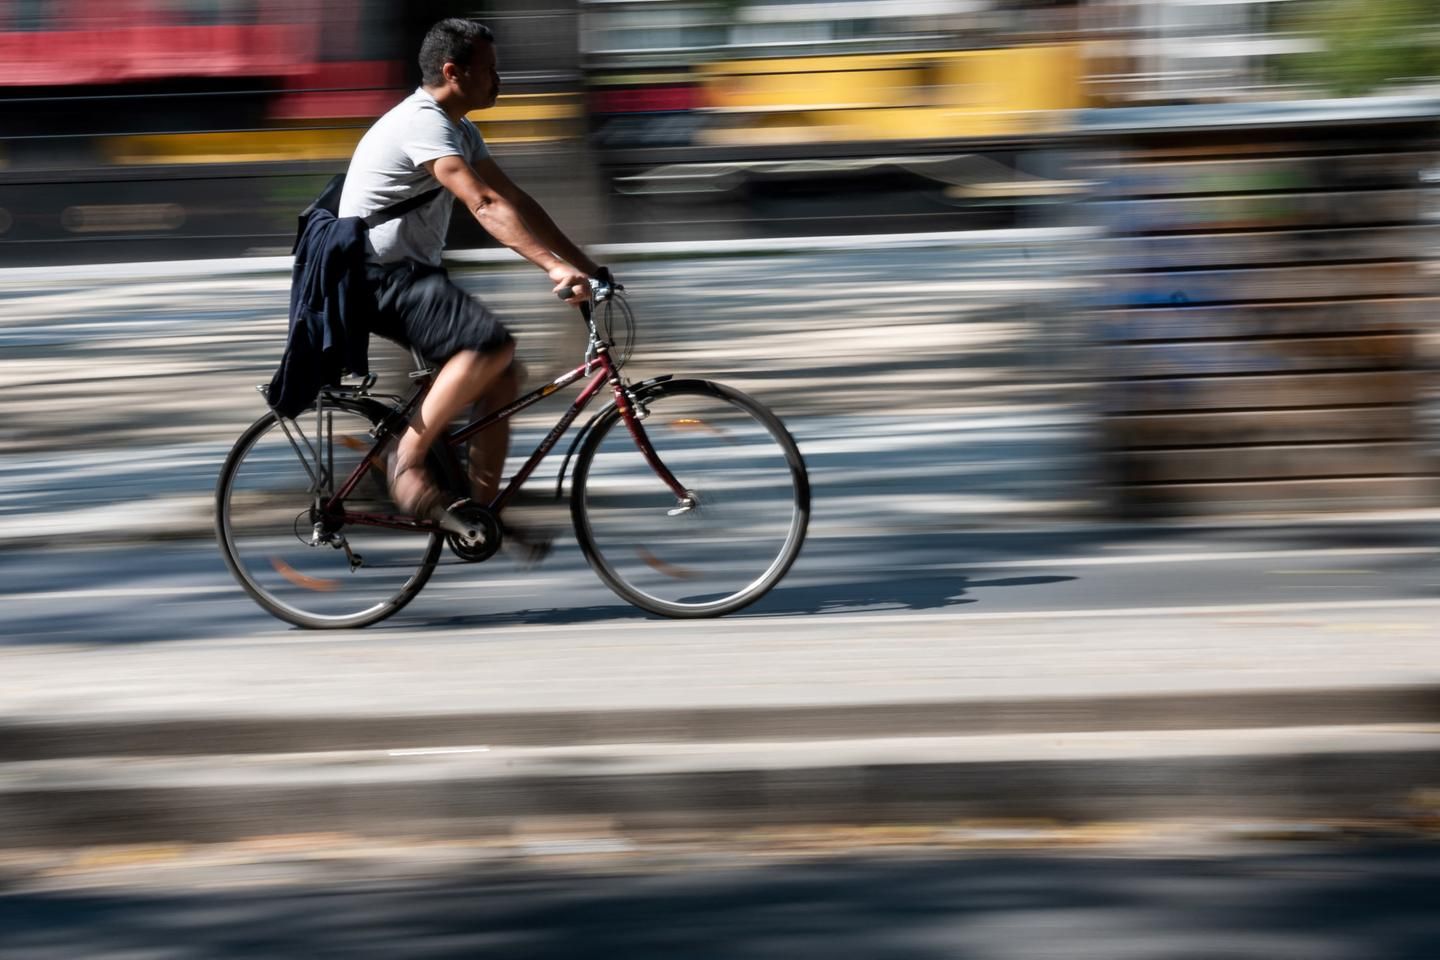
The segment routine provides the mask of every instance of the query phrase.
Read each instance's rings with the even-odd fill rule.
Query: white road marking
[[[93,588],[4,594],[0,599],[45,601],[56,600],[109,599],[214,595],[233,592],[238,596],[243,596],[238,586],[215,585],[208,586]]]
[[[947,623],[960,627],[970,622],[1071,620],[1076,619],[1129,619],[1151,617],[1314,612],[1360,610],[1440,608],[1440,598],[1432,599],[1301,602],[1230,604],[996,612],[968,612],[967,607],[959,606],[951,613],[807,615],[801,618],[790,614],[758,615],[747,619],[772,623],[791,620],[813,626],[851,625],[894,626],[927,623]],[[621,623],[600,623],[582,625],[537,625],[518,628],[529,632],[622,631],[641,629],[701,629],[707,621],[672,621],[640,620]]]
[[[211,586],[139,587],[92,588],[0,594],[0,600],[53,601],[57,600],[155,598],[230,594],[238,598],[248,599],[238,585],[220,584]],[[550,580],[533,578],[527,579],[487,580],[481,579],[455,583],[432,582],[425,587],[425,592],[444,590],[471,590],[493,588],[510,588],[530,587],[554,583]]]
[[[1044,559],[996,560],[941,564],[933,565],[932,569],[1042,568],[1110,566],[1157,563],[1189,563],[1193,562],[1338,557],[1363,557],[1433,555],[1440,554],[1440,547],[1376,547],[1369,548],[1292,549],[1288,550],[1174,553],[1164,554],[1049,558]]]
[[[1377,547],[1251,551],[1207,552],[989,560],[923,565],[929,570],[1054,569],[1085,567],[1283,559],[1315,559],[1329,557],[1374,557],[1440,555],[1440,547]],[[187,586],[144,586],[23,592],[0,595],[0,599],[39,601],[140,598],[240,594],[237,586],[220,584]],[[427,585],[426,592],[495,589],[523,589],[556,585],[555,577],[489,579],[482,577],[461,581],[437,581]],[[1295,575],[1322,574],[1367,574],[1373,571],[1316,569],[1308,571],[1265,571]],[[1006,616],[1013,614],[968,614],[968,618]],[[826,622],[836,622],[836,617],[827,617]],[[1139,608],[1143,610],[1157,610],[1166,608]],[[1027,616],[1031,614],[1017,613],[1012,616]],[[1375,601],[1384,605],[1391,601]]]
[[[1303,576],[1372,575],[1377,572],[1373,570],[1355,569],[1329,569],[1318,568],[1314,569],[1304,569],[1272,570],[1266,571],[1266,575],[1289,576]]]
[[[778,614],[731,618],[723,622],[732,631],[738,622],[829,628],[842,625],[882,627],[945,623],[961,628],[977,622],[1136,619],[1151,617],[1252,615],[1427,609],[1440,609],[1440,598],[1430,599],[1297,602],[1079,609],[980,613],[958,605],[953,613],[898,613],[812,615]],[[637,619],[571,624],[510,625],[485,630],[494,636],[508,632],[522,636],[559,633],[570,636],[662,630],[700,632],[717,629],[717,621],[638,619],[643,613],[626,610]],[[388,626],[381,624],[363,631],[314,634],[301,631],[192,641],[195,647],[252,646],[269,642],[321,644],[381,641],[401,635],[408,639],[416,637],[416,626]],[[473,637],[480,625],[458,629],[423,630],[425,640]]]
[[[1139,618],[1154,616],[1184,616],[1197,615],[1388,609],[1440,608],[1440,597],[1432,599],[1333,601],[1307,603],[1294,602],[1140,607],[996,612],[967,612],[963,607],[950,614],[854,614],[812,617],[813,622],[825,625],[878,623],[951,622],[961,625],[970,621],[1043,620],[1078,619]],[[769,620],[784,619],[789,615],[771,615],[752,618]],[[653,621],[645,621],[635,625],[650,626],[663,625]]]

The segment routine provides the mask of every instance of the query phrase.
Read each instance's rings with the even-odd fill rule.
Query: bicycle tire
[[[242,588],[264,609],[276,618],[306,629],[354,629],[378,622],[401,610],[421,591],[436,567],[444,541],[440,534],[415,531],[404,534],[403,557],[416,556],[414,572],[393,577],[396,585],[392,592],[388,584],[377,588],[383,596],[352,612],[331,613],[312,610],[291,595],[303,598],[310,592],[333,595],[341,592],[328,584],[346,585],[354,582],[343,577],[326,580],[298,570],[278,554],[251,556],[248,530],[243,551],[236,527],[237,481],[243,476],[247,485],[252,475],[265,479],[263,457],[255,453],[263,442],[280,450],[277,433],[281,420],[273,413],[267,413],[247,428],[229,452],[217,481],[215,523],[216,535],[225,563]],[[339,551],[327,546],[309,547],[299,538],[300,517],[308,511],[310,493],[298,491],[283,478],[276,484],[287,488],[274,492],[263,486],[259,497],[273,516],[261,530],[272,550],[284,550],[306,559],[329,563],[341,574],[349,564]],[[369,426],[369,435],[347,447],[358,451],[367,450],[376,430],[389,411],[371,400],[327,399],[324,409],[341,413]],[[290,531],[296,544],[287,539],[281,521],[292,506],[297,512]],[[350,538],[367,536],[379,527],[343,527]],[[313,408],[288,423],[299,426],[314,418]],[[294,466],[286,470],[303,470],[299,456],[291,449],[289,453]],[[338,480],[343,480],[349,470],[336,470]],[[247,458],[258,467],[247,471]],[[371,571],[388,568],[377,562]],[[271,459],[284,463],[284,457],[277,454]],[[285,501],[278,507],[269,502],[276,499]],[[407,560],[396,566],[405,570]]]
[[[698,507],[677,512],[678,499],[648,466],[628,431],[607,445],[614,427],[624,421],[614,405],[599,414],[578,450],[572,479],[571,512],[578,545],[599,578],[619,596],[647,612],[674,618],[718,617],[741,610],[763,597],[785,576],[801,552],[808,526],[810,499],[808,473],[796,442],[780,420],[769,409],[740,391],[706,380],[680,380],[637,387],[638,397],[648,413],[641,426],[654,449],[680,482],[697,494]],[[648,532],[633,532],[638,521]]]

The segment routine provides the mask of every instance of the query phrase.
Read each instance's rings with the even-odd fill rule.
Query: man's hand
[[[550,280],[555,283],[554,293],[564,298],[567,303],[577,305],[589,300],[591,292],[589,275],[566,264],[560,264],[547,271]]]

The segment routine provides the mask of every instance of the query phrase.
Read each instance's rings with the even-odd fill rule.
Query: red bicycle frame
[[[610,385],[617,409],[642,455],[661,481],[684,503],[689,493],[659,458],[649,440],[629,398],[628,391],[606,349],[602,346],[592,359],[507,405],[447,434],[443,440],[447,448],[455,448],[473,436],[531,406],[554,393],[594,373],[573,402],[519,470],[487,506],[493,513],[498,514],[549,453],[574,421],[606,384]],[[381,450],[392,438],[387,435],[378,439],[338,491],[323,504],[320,512],[325,516],[350,524],[413,530],[444,531],[433,521],[410,517],[349,511],[344,508],[344,502],[370,468],[383,470]],[[426,377],[398,414],[406,423],[427,392],[431,381]]]

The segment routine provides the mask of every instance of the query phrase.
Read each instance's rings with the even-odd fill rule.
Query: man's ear
[[[447,61],[442,67],[442,76],[447,83],[455,81],[459,75],[460,69],[455,63]]]

